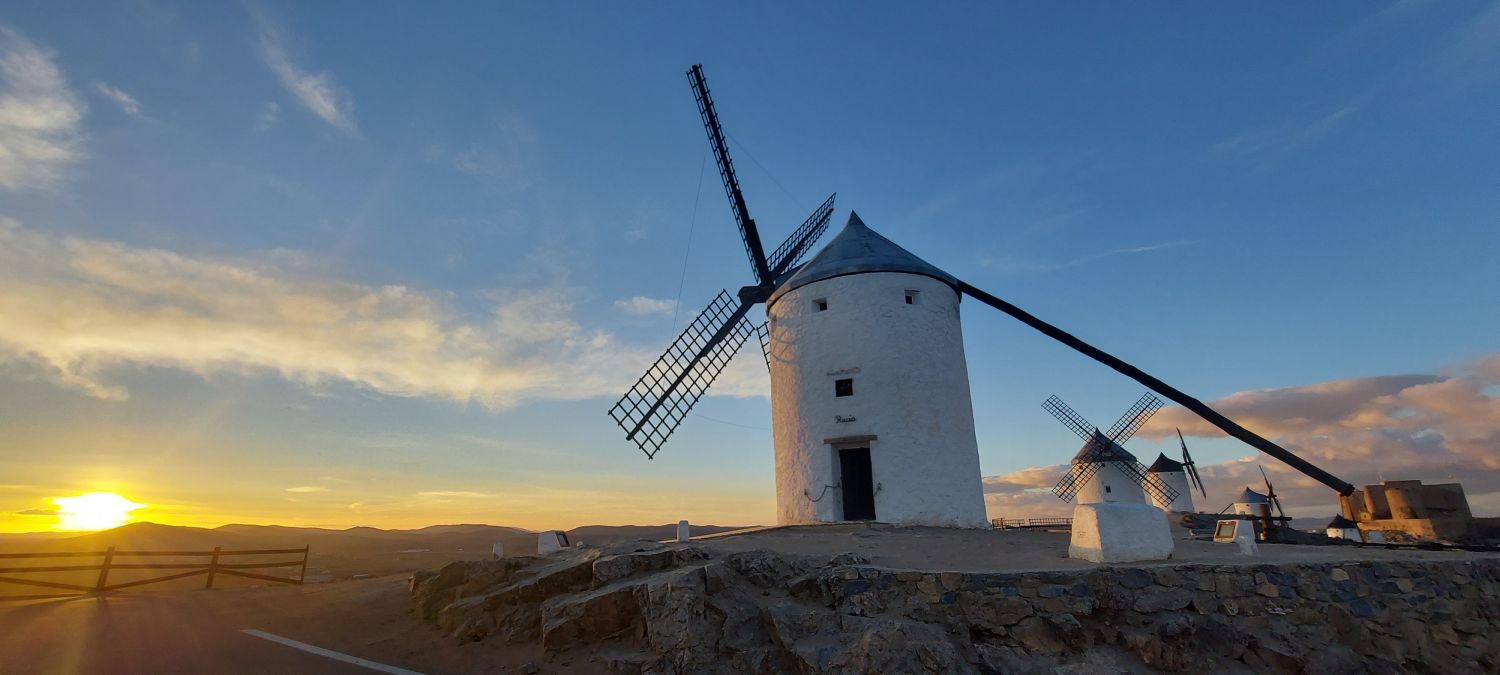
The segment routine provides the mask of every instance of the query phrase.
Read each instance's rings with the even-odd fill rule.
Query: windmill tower
[[[781,524],[859,520],[964,527],[987,527],[959,310],[958,280],[875,233],[852,212],[844,229],[817,255],[776,287],[767,304],[778,515]]]
[[[1077,501],[1074,511],[1069,556],[1097,562],[1126,562],[1169,558],[1174,548],[1169,525],[1162,511],[1146,502],[1149,493],[1152,501],[1170,502],[1178,496],[1173,488],[1148,480],[1143,466],[1122,446],[1163,404],[1148,393],[1137,401],[1106,433],[1091,425],[1056,396],[1049,397],[1042,406],[1086,441],[1073,459],[1068,472],[1054,488],[1054,493],[1066,501]]]
[[[1157,490],[1150,499],[1154,505],[1166,512],[1191,513],[1195,511],[1191,495],[1190,483],[1196,486],[1206,499],[1206,492],[1196,471],[1195,464],[1189,454],[1179,429],[1178,432],[1182,455],[1181,463],[1166,457],[1164,453],[1160,453],[1157,459],[1146,471],[1147,481],[1172,490],[1177,496],[1170,500],[1163,499],[1167,490]]]
[[[972,407],[959,320],[959,300],[963,294],[996,309],[1169,398],[1224,431],[1348,496],[1353,488],[1162,381],[995,296],[962,281],[915,256],[871,230],[852,212],[844,229],[806,265],[798,265],[828,228],[835,197],[830,196],[770,254],[765,253],[757,223],[750,215],[702,69],[695,64],[687,74],[754,278],[735,294],[721,290],[608,412],[630,440],[652,459],[748,339],[757,335],[771,375],[779,523],[791,524],[870,519],[896,523],[986,527]],[[1118,463],[1126,478],[1138,487],[1145,478],[1135,460]],[[1087,461],[1079,463],[1080,489],[1103,464]],[[756,305],[764,305],[769,323],[758,323],[749,316]],[[1137,505],[1161,517],[1161,512],[1138,501]],[[1111,431],[1112,445],[1124,442]]]

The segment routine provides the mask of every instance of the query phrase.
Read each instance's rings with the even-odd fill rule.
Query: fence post
[[[210,563],[207,574],[205,589],[212,589],[220,556],[221,547],[215,547],[213,550]]]
[[[304,550],[304,554],[302,562],[301,569],[299,576],[298,584],[303,585],[305,581],[305,576],[310,548],[310,545],[305,545]]]
[[[104,592],[107,583],[107,579],[115,549],[114,545],[106,549],[95,588],[95,594],[100,594]]]

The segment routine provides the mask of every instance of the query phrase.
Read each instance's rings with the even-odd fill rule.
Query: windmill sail
[[[736,303],[727,291],[721,291],[634,385],[609,411],[610,416],[627,432],[627,439],[636,443],[648,458],[652,458],[756,328],[745,317],[752,303]]]
[[[1122,446],[1163,405],[1156,397],[1146,394],[1133,405],[1111,428],[1109,435],[1100,431],[1055,395],[1051,396],[1043,403],[1043,407],[1066,426],[1086,441],[1086,445],[1076,458],[1068,473],[1053,488],[1054,494],[1065,501],[1072,501],[1080,490],[1097,474],[1104,460],[1118,465],[1128,478],[1153,497],[1169,503],[1178,496],[1175,489],[1159,481],[1149,480],[1144,467],[1127,454],[1117,458],[1107,457],[1114,448]]]
[[[1197,488],[1205,499],[1207,499],[1207,495],[1202,481],[1196,469],[1195,463],[1192,459],[1189,453],[1182,435],[1180,429],[1176,429],[1180,444],[1183,460],[1183,465],[1189,478]]]

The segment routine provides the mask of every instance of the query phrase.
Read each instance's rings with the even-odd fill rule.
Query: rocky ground
[[[1500,643],[1491,638],[1500,624],[1500,561],[1493,557],[1466,557],[1221,564],[1197,562],[1118,567],[1081,566],[1047,571],[922,571],[877,564],[861,553],[816,556],[700,544],[672,545],[643,541],[597,548],[578,547],[552,556],[459,562],[411,577],[413,612],[458,640],[540,644],[553,659],[583,669],[628,673],[801,672],[805,673],[1014,672],[1493,672],[1500,668]]]

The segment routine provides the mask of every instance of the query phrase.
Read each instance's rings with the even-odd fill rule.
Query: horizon
[[[717,185],[685,70],[703,63],[751,211],[772,248],[833,191],[839,198],[825,245],[852,211],[896,244],[1169,382],[1356,487],[1400,479],[1461,483],[1476,516],[1500,516],[1500,315],[1500,228],[1500,133],[1480,111],[1500,109],[1500,4],[1334,3],[1311,8],[947,7],[862,6],[756,7],[362,7],[354,24],[343,7],[258,1],[238,6],[88,4],[88,23],[39,3],[0,11],[0,429],[0,533],[19,534],[121,522],[394,529],[495,520],[536,531],[663,521],[775,523],[768,377],[753,343],[742,351],[655,459],[647,461],[605,413],[716,291],[750,282],[733,218]],[[1050,493],[1079,442],[1039,406],[1054,393],[1096,423],[1114,419],[1143,389],[972,300],[960,306],[988,516],[1055,516],[1070,507]],[[1165,408],[1126,447],[1146,465],[1183,433],[1210,491],[1196,508],[1212,513],[1266,471],[1293,517],[1338,513],[1333,492],[1176,407]]]

